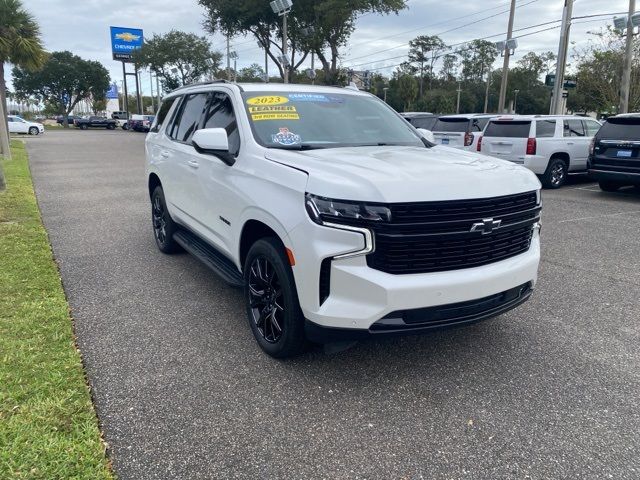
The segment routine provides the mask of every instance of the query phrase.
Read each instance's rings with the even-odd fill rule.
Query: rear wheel
[[[282,243],[275,237],[259,239],[250,249],[244,264],[245,299],[249,323],[258,344],[266,353],[275,358],[291,357],[302,353],[308,346],[304,332],[304,319],[300,307],[292,271],[286,257]]]
[[[115,129],[115,124],[108,124],[106,128],[109,130],[111,130]]]
[[[87,130],[88,128],[89,127],[85,124],[81,124],[80,127],[81,130]]]
[[[618,191],[618,189],[622,187],[622,184],[616,183],[618,182],[604,181],[599,181],[599,186],[602,191],[609,192],[614,192]]]
[[[171,218],[166,206],[166,203],[162,187],[158,186],[154,191],[151,198],[152,208],[152,222],[155,242],[159,250],[168,254],[176,252],[180,249],[179,245],[174,241],[173,235],[178,228]]]
[[[39,133],[39,129],[36,127],[30,127],[28,131],[29,135],[38,135]]]
[[[561,187],[566,182],[568,167],[566,162],[560,158],[552,158],[546,170],[541,179],[542,183],[545,188],[556,189]]]

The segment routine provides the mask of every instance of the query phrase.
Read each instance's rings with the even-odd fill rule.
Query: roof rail
[[[185,85],[184,85],[173,90],[171,93],[187,88],[199,86],[211,85],[214,84],[235,84],[235,82],[231,82],[227,80],[221,79],[217,79],[215,80],[208,81],[202,82],[198,82]],[[244,90],[240,87],[239,87],[242,92]]]

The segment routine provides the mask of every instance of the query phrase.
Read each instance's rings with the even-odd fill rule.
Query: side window
[[[584,137],[585,133],[583,124],[581,120],[564,120],[564,137]]]
[[[189,143],[195,131],[200,128],[201,123],[207,100],[207,93],[190,94],[185,97],[181,105],[172,127],[170,137],[179,142]]]
[[[203,128],[223,128],[226,130],[229,142],[229,150],[231,154],[235,155],[239,152],[240,144],[240,140],[238,126],[231,99],[227,94],[219,92],[214,92],[211,97],[211,100],[206,114]]]
[[[585,120],[584,123],[586,128],[587,136],[591,137],[596,135],[599,130],[601,126],[598,122],[591,120]]]
[[[477,131],[482,132],[487,124],[489,119],[487,118],[481,118],[483,119],[479,119],[473,120],[473,127],[472,131]]]
[[[158,113],[156,116],[155,121],[150,131],[153,132],[158,132],[164,123],[168,113],[172,106],[175,102],[178,97],[173,97],[162,102],[162,104]]]
[[[538,120],[536,123],[536,138],[551,138],[555,136],[556,120]]]

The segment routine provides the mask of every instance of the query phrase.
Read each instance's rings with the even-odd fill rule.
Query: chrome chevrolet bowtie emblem
[[[469,231],[473,232],[480,231],[483,235],[492,233],[493,229],[498,229],[501,225],[501,220],[494,220],[492,217],[487,219],[483,219],[482,222],[474,223]]]

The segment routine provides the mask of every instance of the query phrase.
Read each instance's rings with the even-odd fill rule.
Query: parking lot
[[[227,287],[189,254],[163,255],[154,246],[144,168],[144,135],[127,131],[50,131],[27,140],[37,197],[72,309],[78,341],[115,472],[123,479],[233,478],[424,479],[556,478],[631,479],[640,478],[640,348],[640,191],[631,189],[606,194],[585,178],[576,178],[561,190],[543,191],[543,252],[539,282],[531,301],[501,317],[469,327],[421,336],[369,342],[341,352],[314,351],[293,360],[275,361],[260,351],[247,325],[241,292]]]

